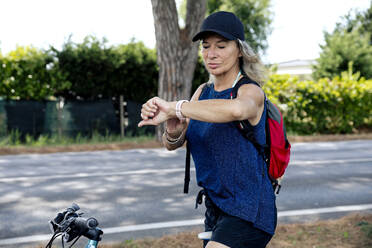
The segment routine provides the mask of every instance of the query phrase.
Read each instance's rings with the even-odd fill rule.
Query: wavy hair
[[[264,85],[267,79],[267,72],[266,68],[259,57],[253,50],[249,45],[247,42],[238,39],[237,42],[239,48],[241,53],[242,53],[242,56],[239,61],[240,63],[240,68],[248,77],[254,81],[255,81],[260,84],[261,88]]]

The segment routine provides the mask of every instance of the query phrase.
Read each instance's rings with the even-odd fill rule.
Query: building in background
[[[278,63],[275,65],[277,74],[288,74],[292,76],[298,76],[300,80],[308,80],[312,79],[313,66],[316,61],[314,60],[293,60],[289,61],[283,62]]]

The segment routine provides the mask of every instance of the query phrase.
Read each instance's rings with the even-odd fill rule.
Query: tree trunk
[[[192,81],[197,60],[199,43],[197,42],[193,43],[191,40],[194,34],[199,31],[200,27],[205,16],[206,8],[206,0],[187,0],[186,24],[184,29],[180,29],[178,22],[178,15],[175,0],[152,0],[152,4],[156,38],[157,56],[157,60],[159,67],[159,81],[158,96],[168,101],[174,101],[182,99],[189,99],[191,94]],[[157,137],[160,141],[164,129],[162,125],[157,128]]]

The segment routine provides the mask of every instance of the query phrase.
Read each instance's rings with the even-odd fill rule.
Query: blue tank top
[[[256,227],[268,233],[273,235],[276,227],[277,215],[275,201],[275,195],[268,174],[267,166],[252,143],[247,140],[239,131],[233,122],[225,123],[210,123],[194,120],[190,120],[187,132],[186,137],[190,145],[190,150],[195,164],[197,181],[198,185],[204,188],[211,199],[220,209],[230,215],[235,216],[250,222]],[[219,92],[214,90],[214,84],[206,86],[199,99],[201,100],[212,99],[230,99],[231,88]],[[256,139],[260,144],[265,144],[265,129],[266,105],[263,114],[258,124],[253,127]]]

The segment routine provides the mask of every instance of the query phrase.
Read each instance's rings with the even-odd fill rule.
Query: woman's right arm
[[[171,119],[166,122],[165,130],[163,134],[162,139],[164,146],[169,150],[174,150],[184,145],[186,133],[190,120],[188,117],[184,126],[181,132],[172,133],[170,130],[167,130],[168,124],[169,122],[174,121],[176,121]],[[191,99],[191,101],[198,101],[199,98],[203,88],[205,87],[206,83],[203,84],[202,83],[194,93]]]

